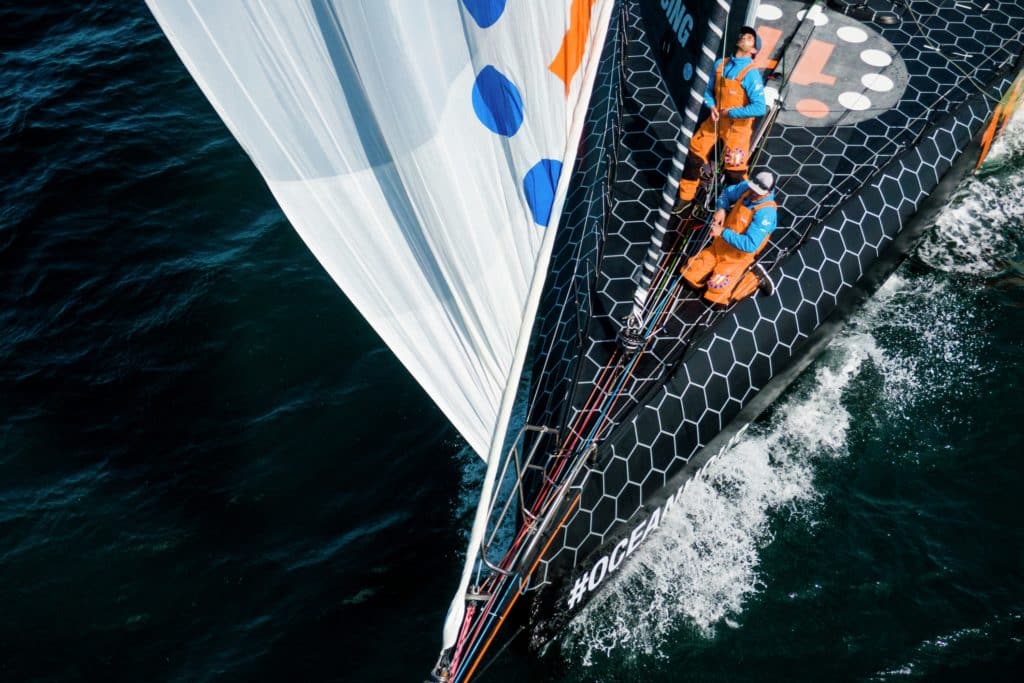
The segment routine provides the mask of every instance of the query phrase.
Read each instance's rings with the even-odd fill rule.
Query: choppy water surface
[[[443,613],[457,577],[477,466],[458,438],[303,248],[246,158],[196,89],[143,6],[105,1],[75,8],[0,9],[0,151],[0,273],[4,303],[0,311],[0,681],[139,681],[420,680],[435,656]],[[1017,118],[985,167],[951,202],[914,255],[733,449],[715,462],[604,593],[542,660],[512,652],[487,672],[490,680],[588,681],[1009,679],[1024,663],[1024,550],[1018,502],[1024,482],[1020,402],[1024,319],[1024,119]]]

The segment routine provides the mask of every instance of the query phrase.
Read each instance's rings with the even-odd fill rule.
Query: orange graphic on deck
[[[592,6],[595,0],[573,0],[570,12],[570,25],[563,39],[559,52],[548,68],[563,81],[565,88],[565,95],[569,94],[572,80],[581,65],[585,52],[587,37],[589,35]]]
[[[811,85],[815,84],[834,85],[836,81],[836,77],[824,73],[824,68],[836,46],[834,44],[814,39],[806,47],[802,57],[796,67],[792,76],[792,82],[801,85]]]
[[[827,85],[835,85],[836,77],[825,73],[824,69],[836,47],[833,43],[813,38],[808,44],[792,75],[792,80],[795,84],[804,85],[822,84]],[[762,39],[762,48],[757,55],[754,61],[755,68],[775,70],[779,60],[768,58],[774,51],[782,35],[781,30],[773,27],[758,27],[758,32]]]
[[[774,70],[777,64],[777,60],[768,58],[774,51],[782,34],[781,30],[771,27],[759,27],[757,31],[762,40],[762,47],[755,57],[754,62],[755,68],[761,70],[769,69]]]

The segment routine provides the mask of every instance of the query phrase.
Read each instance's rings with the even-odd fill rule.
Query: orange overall
[[[695,289],[706,285],[705,299],[714,303],[725,304],[742,299],[754,292],[759,283],[757,276],[748,270],[756,257],[768,243],[769,234],[754,252],[745,252],[731,245],[720,236],[713,239],[710,245],[688,261],[681,271],[684,280]],[[739,234],[745,233],[757,211],[765,207],[778,208],[774,200],[766,199],[748,208],[743,202],[754,194],[748,191],[743,194],[726,216],[723,226]]]
[[[718,136],[723,142],[723,160],[725,170],[743,172],[747,170],[753,128],[754,118],[745,118],[733,119],[724,110],[748,106],[750,102],[741,82],[754,67],[753,63],[742,69],[735,79],[723,78],[723,70],[728,60],[723,60],[716,69],[716,79],[714,92],[716,105],[721,113],[716,124],[710,116],[705,119],[691,139],[689,153],[706,161],[716,142],[716,125]],[[693,199],[700,180],[683,178],[680,182],[679,197],[688,201]]]

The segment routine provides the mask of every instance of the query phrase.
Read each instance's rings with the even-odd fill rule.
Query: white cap
[[[774,185],[774,176],[768,171],[760,171],[747,181],[749,189],[760,195],[766,195],[770,192]]]

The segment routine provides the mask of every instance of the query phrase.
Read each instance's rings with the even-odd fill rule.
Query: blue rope
[[[479,636],[475,640],[473,645],[460,664],[460,671],[455,674],[452,683],[458,683],[467,669],[463,665],[473,660],[480,646],[483,635],[489,632],[490,623],[495,617],[494,611],[490,610],[486,617],[487,620],[479,632]],[[508,583],[505,593],[495,604],[496,608],[503,606],[513,585],[508,576],[504,576],[502,579]]]

